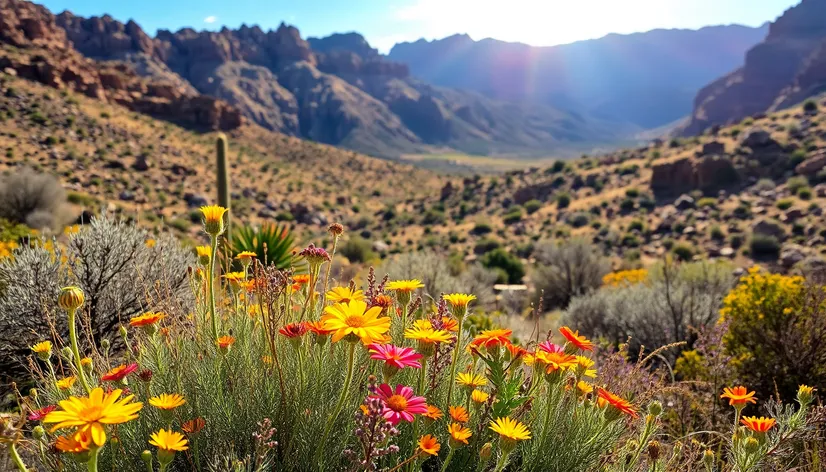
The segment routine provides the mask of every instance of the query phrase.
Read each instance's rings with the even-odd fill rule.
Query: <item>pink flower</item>
[[[30,421],[41,421],[49,413],[56,409],[58,407],[55,405],[50,405],[40,409],[30,412],[27,418]]]
[[[539,349],[549,353],[564,353],[564,349],[563,347],[548,341],[544,341],[538,345]]]
[[[407,367],[421,368],[421,364],[417,361],[423,357],[413,349],[408,347],[399,347],[389,344],[374,344],[368,346],[372,359],[384,361],[388,365],[400,369]]]
[[[409,387],[398,384],[394,390],[387,384],[382,384],[377,388],[376,393],[372,396],[382,400],[384,407],[382,411],[382,416],[392,425],[396,425],[402,420],[413,423],[415,414],[423,414],[427,412],[426,398],[414,395],[413,390]]]

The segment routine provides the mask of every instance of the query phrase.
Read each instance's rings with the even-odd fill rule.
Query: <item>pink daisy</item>
[[[374,344],[368,346],[372,359],[384,361],[388,365],[400,369],[407,367],[421,368],[421,364],[417,361],[423,357],[413,349],[408,347],[399,347],[389,344]]]
[[[548,341],[544,341],[538,345],[539,349],[549,353],[564,353],[564,349],[563,347]]]
[[[382,412],[382,416],[392,425],[396,425],[402,420],[409,422],[414,422],[414,414],[423,414],[427,412],[426,398],[415,395],[412,388],[398,384],[394,390],[387,384],[383,384],[378,387],[376,392],[373,396],[381,399],[384,405]]]
[[[56,409],[58,407],[55,405],[50,405],[30,412],[27,418],[30,421],[41,421],[49,413]]]

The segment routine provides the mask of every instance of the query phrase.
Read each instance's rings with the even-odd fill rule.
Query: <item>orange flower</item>
[[[594,344],[590,341],[584,336],[580,336],[578,331],[573,331],[568,327],[563,325],[559,330],[562,335],[572,344],[581,350],[588,351],[593,351]]]
[[[776,420],[772,418],[758,417],[745,417],[741,419],[741,423],[749,429],[754,432],[764,434],[770,430],[776,424]]]
[[[451,437],[451,444],[455,447],[460,447],[462,444],[467,445],[468,441],[472,434],[470,430],[460,424],[455,423],[451,423],[448,428],[448,432],[450,433]]]
[[[130,374],[138,370],[138,366],[136,363],[125,365],[121,365],[110,370],[100,378],[105,381],[111,381],[116,382],[121,381]]]
[[[167,316],[163,313],[153,313],[149,312],[142,315],[137,316],[130,319],[129,324],[133,327],[142,327],[152,325],[156,323]]]
[[[235,343],[235,339],[234,337],[225,335],[226,336],[221,336],[216,342],[219,347],[223,350],[227,350],[228,349]]]
[[[508,342],[505,346],[509,352],[511,360],[518,359],[522,358],[528,352],[520,346],[512,344],[513,343]]]
[[[371,302],[371,306],[377,306],[383,308],[390,307],[393,303],[393,298],[388,295],[378,295],[373,298]]]
[[[323,321],[319,320],[312,322],[306,322],[306,326],[311,332],[319,336],[327,336],[331,334],[335,330],[324,328],[325,323]]]
[[[752,403],[756,404],[756,398],[754,398],[755,392],[748,392],[745,386],[736,386],[732,388],[728,387],[724,388],[724,392],[721,396],[721,398],[728,398],[730,406],[733,406],[737,408],[743,408],[748,403]]]
[[[469,420],[469,415],[467,411],[464,407],[460,406],[449,406],[449,412],[451,417],[455,422],[462,423],[467,423]]]
[[[475,337],[471,343],[472,346],[477,347],[483,347],[488,348],[497,347],[501,345],[506,345],[510,343],[509,338],[512,333],[512,330],[506,329],[496,329],[492,330],[485,330]]]
[[[621,412],[628,415],[633,418],[637,418],[638,416],[637,412],[633,406],[627,401],[603,388],[598,388],[598,394],[599,398],[612,407]]]
[[[310,275],[308,274],[301,274],[297,275],[293,275],[293,281],[295,284],[302,285],[308,284],[310,280]]]
[[[440,449],[440,445],[435,437],[429,434],[423,436],[418,440],[418,444],[419,448],[423,453],[434,456],[437,455]]]
[[[427,405],[427,412],[422,415],[425,417],[434,420],[438,420],[442,418],[443,414],[441,410],[437,407],[433,405]]]
[[[447,316],[442,316],[443,329],[452,332],[457,332],[459,327],[458,321],[452,318]]]
[[[284,326],[279,329],[279,333],[284,336],[288,338],[295,338],[303,336],[309,328],[306,322],[300,322],[298,323],[291,323]]]

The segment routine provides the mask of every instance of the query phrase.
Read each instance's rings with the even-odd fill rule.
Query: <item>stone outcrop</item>
[[[715,155],[697,158],[685,157],[669,162],[657,164],[652,167],[652,174],[650,186],[656,197],[674,196],[697,189],[708,192],[726,188],[737,183],[740,178],[737,170],[728,156],[720,156]]]

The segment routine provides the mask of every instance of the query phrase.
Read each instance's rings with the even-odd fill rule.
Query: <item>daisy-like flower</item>
[[[66,453],[72,453],[76,454],[86,452],[88,451],[92,442],[90,433],[87,431],[78,431],[78,432],[65,436],[58,436],[55,441],[55,448],[59,451]]]
[[[386,284],[385,289],[389,291],[399,292],[404,293],[410,293],[417,289],[425,287],[424,285],[420,280],[416,279],[406,280],[391,281]]]
[[[308,330],[315,334],[319,336],[329,336],[334,330],[329,329],[325,328],[325,323],[320,320],[312,322],[306,322]]]
[[[538,344],[539,350],[549,353],[560,353],[560,354],[565,352],[563,347],[545,340],[544,342]]]
[[[110,370],[100,378],[104,381],[118,382],[123,381],[128,375],[137,371],[138,367],[136,363],[125,365],[121,365]]]
[[[576,367],[578,375],[593,378],[595,378],[597,373],[596,369],[592,369],[595,363],[593,360],[588,357],[576,355],[577,366]]]
[[[510,344],[509,338],[513,331],[509,329],[495,329],[493,330],[484,330],[471,341],[471,346],[478,348],[483,347],[489,349],[495,349],[505,345]]]
[[[577,389],[581,394],[586,395],[592,393],[594,389],[593,385],[587,382],[581,380],[579,381],[578,381],[576,385]]]
[[[575,356],[567,354],[563,352],[549,352],[541,349],[535,353],[534,361],[537,365],[545,367],[546,374],[552,374],[561,370],[576,368],[577,364],[577,360]]]
[[[478,389],[474,389],[471,394],[471,400],[478,404],[483,404],[487,402],[489,398],[489,394]]]
[[[235,259],[240,261],[245,266],[250,264],[252,260],[257,257],[257,253],[250,251],[243,251],[238,253],[235,257]]]
[[[199,263],[205,266],[208,265],[211,255],[211,246],[197,246],[195,248]]]
[[[224,223],[223,218],[228,209],[217,205],[202,206],[200,210],[202,214],[205,231],[212,236],[220,235],[224,230]]]
[[[531,434],[526,425],[516,420],[506,417],[500,417],[491,423],[490,429],[500,435],[500,448],[508,455],[516,446],[517,441],[523,440],[527,440],[531,438]]]
[[[334,287],[326,293],[326,299],[335,303],[347,303],[353,300],[361,301],[365,300],[365,296],[363,290],[354,290],[349,287]]]
[[[52,351],[52,344],[49,340],[45,340],[31,346],[31,350],[36,354],[38,358],[45,362],[51,357]]]
[[[471,389],[471,390],[482,386],[487,385],[487,379],[482,375],[470,372],[461,372],[457,374],[456,381],[459,385]]]
[[[817,390],[816,388],[802,384],[798,387],[797,398],[798,402],[802,405],[809,405],[813,401],[814,397],[814,391]]]
[[[74,384],[77,380],[77,376],[70,376],[57,380],[56,385],[59,390],[70,390]]]
[[[170,394],[164,393],[149,399],[149,404],[161,410],[172,410],[186,403],[185,399],[180,395],[176,393]]]
[[[161,320],[167,316],[163,313],[156,313],[148,312],[141,315],[131,318],[129,322],[130,326],[135,327],[144,327],[153,325]]]
[[[293,276],[293,283],[296,284],[302,285],[302,286],[309,283],[310,281],[310,275],[308,274],[299,274]]]
[[[526,354],[527,354],[527,350],[520,346],[513,344],[509,342],[505,346],[507,350],[508,354],[508,360],[510,361],[523,359]]]
[[[756,404],[755,391],[750,392],[743,386],[736,386],[732,388],[726,387],[725,386],[723,394],[721,394],[721,398],[729,398],[729,405],[742,409],[746,404],[751,403]]]
[[[457,332],[459,328],[459,322],[455,319],[448,316],[443,316],[442,319],[443,329],[452,332]]]
[[[469,414],[467,410],[462,406],[449,406],[449,413],[453,421],[459,423],[467,423],[469,420]]]
[[[388,295],[376,295],[371,301],[371,306],[376,306],[385,309],[389,307],[393,304],[393,298]]]
[[[328,252],[324,249],[316,246],[312,243],[310,243],[307,248],[302,249],[299,253],[299,256],[303,257],[312,265],[317,265],[321,264],[325,262],[331,261],[331,257]]]
[[[415,327],[404,329],[404,338],[417,341],[418,345],[418,351],[423,355],[427,357],[432,356],[435,351],[435,344],[448,342],[454,338],[447,330],[435,330],[431,328],[424,328],[413,326]]]
[[[222,352],[227,352],[235,342],[235,338],[231,336],[226,335],[219,337],[216,341],[216,343]]]
[[[424,417],[434,421],[441,419],[443,415],[442,411],[434,405],[427,405],[427,411],[423,415]]]
[[[426,454],[434,456],[438,455],[440,449],[440,445],[435,437],[429,434],[423,436],[419,438],[418,442],[418,446],[419,450]]]
[[[462,320],[467,313],[470,302],[476,300],[476,296],[471,294],[457,293],[452,293],[454,294],[443,295],[443,299],[449,304],[452,312],[459,320]]]
[[[185,451],[188,449],[188,441],[183,434],[169,430],[160,429],[157,433],[152,433],[150,436],[149,444],[158,447],[158,460],[161,464],[162,470],[165,470],[168,465],[174,458],[176,452]]]
[[[764,434],[774,427],[777,421],[773,418],[759,417],[745,417],[741,419],[741,423],[745,426],[750,430],[756,433]]]
[[[371,396],[381,399],[384,406],[381,414],[390,424],[395,426],[402,420],[413,423],[415,414],[423,414],[428,412],[425,397],[415,396],[413,390],[409,387],[399,384],[393,389],[387,384],[382,384],[377,388],[376,393]]]
[[[560,328],[559,327],[559,331],[566,339],[571,345],[576,347],[577,349],[585,351],[593,351],[594,344],[590,341],[584,336],[580,336],[578,331],[572,331],[568,326],[564,326]]]
[[[343,338],[350,342],[355,342],[359,340],[366,345],[383,340],[384,334],[389,331],[391,321],[389,317],[381,317],[381,308],[377,307],[367,308],[367,304],[363,301],[354,300],[346,304],[338,303],[324,308],[324,314],[321,319],[324,323],[325,329],[333,330],[332,341],[337,342]]]
[[[142,408],[143,404],[139,402],[132,402],[134,395],[130,395],[120,398],[123,391],[118,389],[106,394],[102,388],[98,387],[91,391],[89,397],[77,397],[71,396],[67,399],[59,402],[60,410],[53,411],[47,414],[43,421],[45,423],[57,423],[51,428],[51,432],[61,429],[70,428],[76,428],[77,432],[89,433],[92,441],[97,447],[102,447],[106,441],[105,425],[121,424],[138,418],[137,412]]]
[[[290,323],[281,327],[279,330],[280,334],[288,338],[298,338],[306,334],[309,329],[308,323],[304,322],[299,322],[297,323]]]
[[[188,421],[182,424],[182,429],[185,433],[190,434],[196,434],[200,432],[205,426],[205,421],[202,417],[198,417]]]
[[[598,388],[598,397],[611,407],[613,411],[625,414],[633,418],[638,418],[638,413],[631,403],[624,399],[610,392],[603,388]]]
[[[246,281],[246,274],[243,272],[228,272],[222,276],[230,285],[231,289],[238,290],[242,288],[242,284]]]
[[[378,344],[374,343],[367,346],[371,355],[371,359],[383,361],[383,369],[386,380],[390,379],[399,370],[406,367],[417,368],[421,368],[420,360],[423,356],[412,349],[408,347],[399,347],[389,344]]]
[[[450,435],[450,444],[453,449],[458,448],[468,444],[468,440],[472,435],[471,430],[463,425],[456,423],[451,423],[448,427],[448,431]]]
[[[58,407],[55,405],[50,405],[30,412],[26,418],[30,421],[40,421],[44,419],[47,414],[55,410]]]

